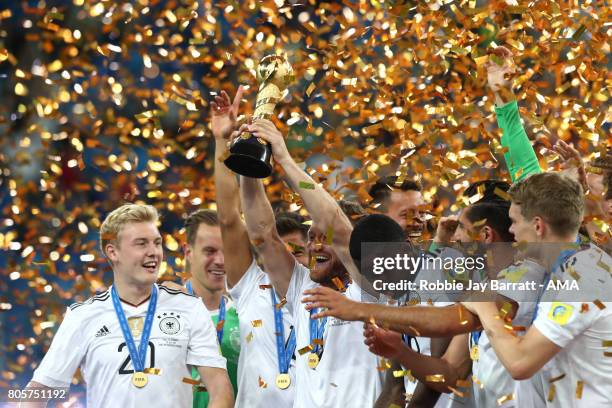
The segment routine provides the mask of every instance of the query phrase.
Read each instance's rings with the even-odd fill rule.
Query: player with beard
[[[310,270],[299,264],[287,249],[274,227],[274,216],[260,180],[241,177],[241,188],[246,220],[250,238],[256,243],[272,282],[280,296],[284,296],[287,304],[294,318],[297,338],[296,371],[296,397],[294,407],[371,407],[380,393],[382,379],[377,367],[377,357],[369,352],[364,344],[362,325],[335,319],[314,320],[301,304],[302,292],[307,289],[324,286],[332,289],[351,299],[364,301],[364,295],[343,264],[342,259],[350,258],[348,244],[352,227],[350,220],[333,198],[310,178],[293,160],[289,154],[282,136],[271,121],[258,120],[243,129],[270,143],[274,159],[283,169],[289,185],[300,194],[305,206],[313,220],[309,233],[307,247],[310,260]],[[345,210],[354,211],[360,207],[344,203]]]
[[[195,365],[210,395],[210,407],[233,407],[232,389],[225,367],[225,359],[220,355],[215,330],[207,310],[197,298],[155,284],[163,257],[162,238],[156,225],[158,218],[156,209],[148,205],[126,204],[110,213],[100,227],[101,248],[111,265],[114,277],[111,288],[85,302],[73,304],[69,309],[53,340],[52,345],[34,374],[28,388],[69,387],[76,369],[80,367],[87,387],[87,407],[108,407],[175,406],[187,408],[192,406],[192,387],[181,380],[190,374],[190,367]],[[33,403],[25,406],[45,406],[46,403]]]

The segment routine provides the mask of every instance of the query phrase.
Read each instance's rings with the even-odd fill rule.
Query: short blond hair
[[[137,204],[127,203],[109,213],[100,227],[100,248],[105,255],[105,247],[112,241],[116,240],[124,225],[129,223],[148,222],[157,222],[159,216],[157,211],[152,205]]]

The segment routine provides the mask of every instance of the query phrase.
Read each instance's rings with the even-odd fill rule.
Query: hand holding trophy
[[[261,59],[257,69],[257,79],[260,85],[258,91],[253,119],[269,119],[272,115],[276,104],[281,100],[283,92],[294,79],[294,74],[291,66],[285,57],[277,55],[268,55]],[[272,153],[270,145],[262,139],[254,137],[251,133],[244,132],[231,143],[230,154],[224,162],[228,168],[241,175],[254,178],[266,178],[271,174],[272,168],[270,162]]]

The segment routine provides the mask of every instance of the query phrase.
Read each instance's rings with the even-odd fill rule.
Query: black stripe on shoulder
[[[80,306],[91,304],[96,301],[100,301],[101,302],[105,301],[110,298],[110,294],[108,290],[106,291],[101,293],[95,296],[94,296],[83,302],[76,302],[69,306],[70,310],[74,310]]]
[[[197,298],[197,296],[184,292],[181,290],[169,288],[165,286],[159,285],[159,289],[163,290],[172,295],[176,295],[180,294],[185,295],[191,297]]]

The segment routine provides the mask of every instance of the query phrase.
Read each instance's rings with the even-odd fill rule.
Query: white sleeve
[[[259,289],[259,284],[262,280],[264,273],[254,259],[253,261],[247,270],[238,282],[228,291],[233,300],[236,302],[236,310],[239,311],[243,310],[243,307],[248,304],[248,299],[252,297],[255,292]]]
[[[197,298],[197,303],[194,304],[193,311],[190,315],[191,323],[191,329],[187,353],[186,363],[190,365],[197,366],[213,367],[226,369],[226,360],[221,354],[220,347],[218,343],[216,331],[210,314],[201,301]]]
[[[595,307],[590,307],[588,311],[582,311],[581,308],[582,303],[576,302],[541,302],[539,306],[538,314],[533,324],[543,335],[556,344],[561,347],[567,346],[574,338],[578,336],[594,323],[599,318],[601,314],[599,309]]]
[[[303,296],[303,292],[305,289],[307,284],[310,280],[310,273],[309,269],[303,266],[303,265],[296,261],[292,275],[285,298],[287,302],[286,306],[291,316],[295,318],[294,310],[299,310]]]
[[[49,387],[56,388],[60,388],[69,387],[74,374],[81,363],[85,355],[86,343],[82,335],[82,325],[75,312],[68,308],[64,318],[54,337],[50,347],[39,366],[34,372],[32,380]]]
[[[511,265],[499,273],[497,280],[501,282],[516,283],[526,283],[533,282],[538,284],[544,281],[545,272],[544,268],[539,265],[529,261],[526,261],[517,265]],[[520,290],[512,289],[510,285],[507,289],[504,285],[504,289],[497,290],[497,293],[506,297],[520,304],[524,302],[535,302],[537,299],[538,290]]]

